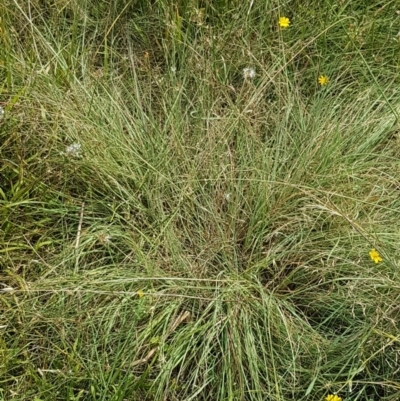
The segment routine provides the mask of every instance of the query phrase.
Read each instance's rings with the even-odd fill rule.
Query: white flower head
[[[66,147],[66,152],[65,152],[67,156],[76,157],[78,157],[77,158],[81,156],[81,145],[78,143],[74,143]]]
[[[103,232],[104,233],[99,234],[98,239],[100,243],[105,244],[111,244],[111,239],[112,239],[111,235],[108,234]]]
[[[1,106],[0,107],[0,120],[2,120],[4,118],[5,112],[4,108]]]
[[[247,67],[243,69],[243,75],[245,79],[253,79],[256,75],[255,69],[250,67]]]

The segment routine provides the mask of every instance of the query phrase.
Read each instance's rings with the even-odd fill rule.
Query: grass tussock
[[[182,0],[177,2],[140,0],[127,2],[5,0],[0,6],[0,104],[5,112],[0,127],[0,396],[7,400],[155,400],[242,400],[257,401],[322,400],[332,393],[344,400],[397,400],[400,394],[399,369],[400,336],[399,315],[399,176],[400,172],[399,11],[396,2],[330,1],[255,2]],[[374,248],[382,259],[376,263],[367,254]],[[289,27],[279,27],[279,17],[289,17]]]

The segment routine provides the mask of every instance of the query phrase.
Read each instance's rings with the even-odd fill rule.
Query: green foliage
[[[399,330],[399,196],[399,60],[398,9],[395,1],[293,1],[285,5],[275,1],[177,1],[7,0],[0,5],[0,103],[6,110],[0,127],[0,397],[9,400],[155,400],[241,400],[258,401],[321,400],[336,392],[346,401],[397,399],[400,389],[398,378]],[[374,247],[384,260],[376,265],[367,254]],[[276,23],[281,15],[290,18],[290,27],[281,30]],[[243,68],[254,68],[255,78],[244,77]],[[317,84],[321,74],[330,77],[328,86]]]

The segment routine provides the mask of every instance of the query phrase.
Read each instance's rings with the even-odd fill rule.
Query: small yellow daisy
[[[332,395],[328,395],[325,399],[325,401],[342,401],[342,398],[336,395],[330,394]]]
[[[142,298],[144,296],[144,292],[142,290],[138,290],[140,291],[137,291],[137,296],[138,294],[139,298]]]
[[[376,264],[383,261],[382,257],[380,256],[379,252],[374,249],[372,249],[369,253],[369,255],[371,258]]]
[[[322,86],[327,85],[329,82],[329,78],[325,75],[320,75],[318,79],[318,83]]]
[[[279,26],[282,28],[288,28],[290,24],[290,22],[289,18],[285,17],[280,17],[278,21]]]

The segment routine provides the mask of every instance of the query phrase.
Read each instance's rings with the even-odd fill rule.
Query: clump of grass
[[[395,3],[381,7],[346,1],[339,6],[318,2],[310,1],[293,3],[291,10],[275,2],[259,3],[219,2],[205,6],[193,1],[124,3],[100,4],[89,1],[47,5],[14,1],[0,7],[1,99],[6,115],[1,122],[0,210],[1,394],[6,399],[66,400],[318,400],[335,393],[348,400],[394,398],[398,392],[398,271],[398,122],[400,95],[393,89],[398,80]],[[277,25],[280,16],[290,17],[290,25],[284,30]],[[374,248],[383,259],[376,264],[367,254]],[[317,83],[320,76],[328,77],[324,86]]]

